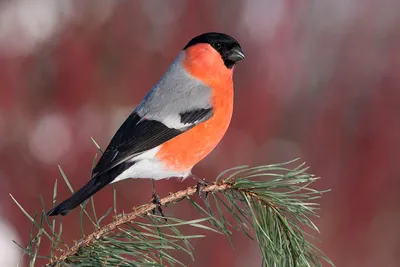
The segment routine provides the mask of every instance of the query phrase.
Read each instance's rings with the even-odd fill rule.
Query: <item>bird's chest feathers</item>
[[[213,99],[214,113],[212,117],[206,121],[197,125],[188,131],[163,144],[161,149],[158,153],[156,157],[164,162],[168,165],[168,168],[172,168],[175,170],[189,170],[196,164],[209,154],[216,146],[220,141],[227,130],[232,116],[233,108],[233,88],[224,88],[224,90],[214,92]]]
[[[163,144],[156,157],[168,165],[168,168],[181,171],[184,170],[189,170],[196,164],[210,153],[220,141],[228,128],[232,116],[233,106],[233,93],[232,70],[225,67],[220,55],[215,51],[210,50],[210,46],[204,45],[200,45],[186,52],[183,62],[183,66],[186,72],[193,77],[199,80],[213,90],[211,98],[213,109],[213,116],[206,121],[199,124],[188,131],[178,136]]]

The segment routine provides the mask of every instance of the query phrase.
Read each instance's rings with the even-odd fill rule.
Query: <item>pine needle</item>
[[[199,202],[197,198],[191,198],[196,192],[195,186],[169,195],[161,199],[162,205],[178,205],[183,201],[188,201],[199,218],[188,220],[154,215],[150,212],[155,208],[154,204],[146,204],[134,208],[131,213],[117,214],[116,192],[114,187],[113,194],[113,205],[105,214],[98,219],[95,210],[95,202],[91,200],[95,220],[91,222],[95,225],[92,230],[83,229],[82,216],[86,215],[92,220],[86,210],[86,204],[81,206],[80,220],[81,224],[82,238],[72,246],[61,249],[58,244],[65,242],[61,239],[63,228],[61,220],[57,234],[55,218],[51,223],[43,224],[43,220],[48,221],[42,211],[39,223],[10,195],[15,203],[32,223],[32,229],[38,230],[38,234],[32,234],[30,243],[25,249],[18,245],[30,259],[30,265],[33,266],[38,258],[42,234],[53,242],[48,266],[131,266],[139,267],[156,266],[186,266],[183,261],[175,257],[174,251],[184,252],[194,260],[193,247],[189,240],[206,238],[205,234],[196,234],[198,230],[225,234],[232,244],[233,229],[237,229],[259,244],[263,266],[280,266],[295,267],[312,266],[321,267],[324,261],[333,266],[332,262],[308,240],[310,235],[303,227],[307,227],[317,233],[320,231],[311,219],[317,217],[318,203],[314,202],[326,191],[319,191],[310,187],[318,178],[308,172],[304,162],[292,168],[287,167],[297,160],[284,163],[254,167],[240,166],[222,172],[217,178],[216,183],[205,187],[204,192],[209,192],[209,197]],[[115,218],[110,224],[101,225],[103,219],[109,216],[112,210]],[[72,187],[60,166],[61,176],[73,193]],[[57,194],[57,181],[53,190],[53,206],[55,205]],[[181,227],[190,227],[190,233],[182,234]]]

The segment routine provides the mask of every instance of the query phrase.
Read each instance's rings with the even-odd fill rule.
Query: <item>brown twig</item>
[[[150,212],[156,208],[156,204],[149,203],[151,204],[146,204],[133,209],[133,211],[114,221],[100,228],[80,241],[75,244],[69,249],[63,252],[63,254],[59,257],[55,257],[51,259],[50,264],[45,266],[57,266],[57,264],[64,261],[69,257],[74,255],[83,247],[87,246],[96,240],[100,238],[106,234],[114,230],[119,226],[132,221],[139,216],[144,215]],[[191,196],[196,193],[196,187],[191,187],[171,194],[161,199],[161,203],[163,206],[177,201],[185,197]],[[203,189],[203,192],[210,192],[225,191],[233,187],[233,183],[223,183],[221,184],[215,184],[207,186]]]

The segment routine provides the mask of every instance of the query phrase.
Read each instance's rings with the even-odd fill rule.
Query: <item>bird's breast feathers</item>
[[[201,56],[204,51],[210,54],[209,47],[200,45],[193,49],[186,52],[184,56],[180,55],[178,68],[193,82],[195,81],[201,85],[198,90],[199,95],[207,96],[207,101],[200,104],[204,99],[199,102],[197,107],[212,107],[213,113],[209,119],[200,123],[189,130],[161,145],[160,149],[155,156],[170,169],[177,171],[184,171],[189,170],[196,164],[210,153],[220,141],[228,128],[232,116],[233,108],[233,92],[232,71],[224,67],[219,55],[215,52],[211,57],[205,58]],[[197,64],[205,64],[201,61],[207,61],[206,64],[209,64],[209,68],[200,68]]]

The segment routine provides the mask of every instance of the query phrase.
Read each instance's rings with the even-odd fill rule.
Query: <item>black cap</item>
[[[244,53],[242,50],[240,45],[237,40],[227,34],[214,32],[208,32],[210,33],[205,33],[195,37],[185,46],[183,50],[200,43],[206,43],[211,45],[215,50],[219,52],[223,60],[226,67],[231,69],[234,65],[245,57]]]

